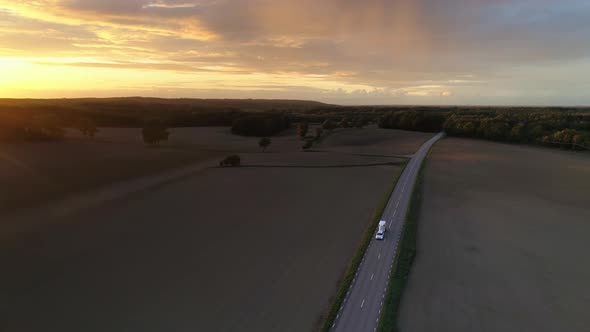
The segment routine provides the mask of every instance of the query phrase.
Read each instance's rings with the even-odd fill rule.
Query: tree
[[[309,139],[308,140],[307,139],[302,147],[303,150],[307,150],[311,148],[313,145],[313,140]]]
[[[351,126],[350,120],[349,119],[345,117],[346,118],[342,118],[338,125],[339,127],[344,128],[350,128]]]
[[[321,127],[321,128],[330,132],[336,128],[337,128],[337,124],[332,120],[330,119],[328,119],[324,121]]]
[[[356,128],[361,129],[366,125],[368,121],[367,120],[364,116],[360,115],[362,116],[357,117],[353,122],[353,126]]]
[[[260,146],[263,150],[263,152],[265,151],[267,147],[271,144],[271,139],[267,137],[264,137],[260,139],[258,145],[259,143],[259,148]]]
[[[517,143],[526,141],[525,132],[525,128],[524,124],[519,123],[512,127],[509,134],[509,139],[511,142],[515,142]]]
[[[303,121],[305,122],[300,122],[297,127],[297,132],[300,137],[303,138],[307,135],[309,128],[307,121]]]
[[[320,127],[316,127],[315,130],[315,138],[318,139],[322,136],[323,132],[323,129]]]
[[[529,136],[530,141],[535,141],[541,139],[544,133],[544,129],[542,125],[536,125],[530,129],[528,137]]]
[[[98,129],[92,120],[88,119],[81,119],[78,124],[78,128],[82,134],[83,135],[90,138],[94,138],[96,134],[98,131]]]
[[[145,126],[142,130],[142,134],[144,142],[151,145],[156,145],[163,141],[168,141],[170,133],[168,131],[166,127],[159,123],[154,122]]]

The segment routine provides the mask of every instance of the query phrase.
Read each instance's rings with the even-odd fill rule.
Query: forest
[[[294,123],[333,123],[335,128],[362,127],[369,123],[377,123],[380,128],[430,132],[445,131],[449,136],[474,138],[505,142],[586,149],[590,146],[590,108],[540,107],[392,106],[344,106],[324,104],[316,102],[291,100],[165,99],[132,97],[134,98],[24,100],[0,99],[0,142],[60,140],[64,137],[65,128],[78,128],[84,133],[95,134],[98,127],[123,127],[144,128],[156,122],[164,128],[181,127],[221,126],[231,127],[234,134],[259,137],[276,135]]]
[[[379,127],[386,128],[419,131],[439,131],[444,130],[448,136],[476,138],[504,142],[570,147],[574,149],[588,149],[590,145],[590,113],[589,109],[527,108],[477,108],[460,108],[450,111],[392,111],[385,114],[379,119]]]

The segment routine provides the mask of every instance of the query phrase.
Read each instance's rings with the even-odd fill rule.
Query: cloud
[[[162,2],[157,2],[155,3],[150,3],[142,6],[143,9],[156,8],[170,9],[185,8],[193,8],[197,6],[196,4],[186,3],[176,3],[178,4]]]
[[[339,84],[347,93],[343,98],[366,98],[421,97],[459,101],[476,96],[497,95],[501,84],[525,91],[523,99],[540,97],[524,87],[544,82],[544,91],[567,91],[560,84],[545,76],[527,81],[540,67],[567,68],[573,63],[586,63],[590,51],[590,2],[579,0],[552,1],[548,0],[350,0],[200,0],[44,0],[28,1],[0,0],[0,52],[39,58],[80,55],[90,60],[59,63],[76,67],[170,71],[182,73],[219,72],[221,81],[227,72],[244,74],[244,79],[260,73],[274,77],[313,78],[319,96],[325,96],[325,88],[318,88],[319,81],[331,86]],[[366,93],[350,93],[354,86],[367,88]],[[529,71],[519,71],[520,79],[514,76],[517,68],[527,67]],[[53,63],[36,58],[35,63]],[[587,81],[575,83],[581,89]],[[281,88],[281,80],[271,83]],[[375,91],[389,91],[386,95]]]

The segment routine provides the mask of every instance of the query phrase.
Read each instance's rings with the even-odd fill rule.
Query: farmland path
[[[367,249],[343,303],[340,308],[332,328],[333,331],[353,332],[376,331],[385,297],[388,283],[399,245],[401,233],[407,210],[410,203],[415,181],[422,163],[433,144],[443,137],[444,133],[439,133],[422,145],[409,162],[398,181],[396,186],[389,200],[381,219],[386,221],[386,235],[383,241],[373,239]]]

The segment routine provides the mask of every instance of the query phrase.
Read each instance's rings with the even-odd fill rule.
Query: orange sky
[[[590,6],[587,1],[513,0],[465,0],[443,1],[429,0],[297,0],[42,0],[30,1],[0,0],[0,97],[86,97],[127,96],[312,99],[343,104],[525,104],[588,105],[590,83]]]

